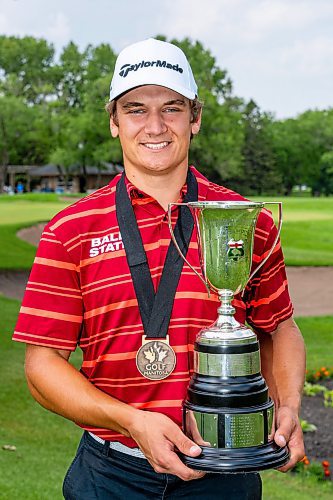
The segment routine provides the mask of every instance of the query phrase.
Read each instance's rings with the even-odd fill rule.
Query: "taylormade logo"
[[[153,66],[170,69],[176,71],[180,73],[183,73],[183,69],[177,64],[172,65],[174,64],[167,63],[167,61],[155,60],[157,61],[143,61],[137,64],[124,64],[121,68],[120,72],[119,73],[120,76],[125,78],[131,70],[132,71],[136,71],[141,68],[148,67],[153,67]]]

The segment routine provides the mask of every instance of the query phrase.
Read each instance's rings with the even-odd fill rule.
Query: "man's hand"
[[[294,467],[298,461],[304,457],[304,451],[303,436],[298,417],[305,376],[305,348],[303,338],[294,320],[290,318],[279,324],[276,330],[269,335],[261,333],[257,334],[260,341],[262,374],[266,380],[271,398],[275,401],[276,412],[274,440],[281,447],[287,445],[289,449],[290,459],[287,464],[278,470],[285,472]]]
[[[281,406],[277,411],[276,422],[277,428],[274,435],[274,440],[278,446],[283,447],[287,444],[290,455],[290,459],[287,464],[277,470],[282,472],[286,472],[295,466],[297,462],[301,460],[304,456],[305,452],[303,440],[303,434],[297,413],[292,411],[288,406]]]
[[[203,477],[205,473],[191,469],[182,463],[175,450],[178,450],[184,454],[193,457],[199,456],[201,452],[201,448],[194,442],[184,435],[178,426],[169,418],[161,413],[144,411],[136,414],[135,420],[129,429],[130,435],[136,442],[156,472],[163,473],[173,474],[179,477],[183,480],[187,481]]]

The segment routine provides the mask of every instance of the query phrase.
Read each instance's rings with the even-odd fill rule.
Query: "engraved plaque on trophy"
[[[273,251],[279,237],[282,221],[282,208],[279,202],[279,220],[277,236],[270,251],[251,275],[254,234],[257,219],[261,210],[267,203],[243,201],[173,203],[169,205],[169,225],[172,238],[181,256],[204,283],[208,291],[217,293],[221,302],[217,319],[211,326],[200,331],[194,344],[194,373],[189,384],[187,397],[183,404],[183,431],[203,448],[201,455],[195,458],[181,455],[182,460],[191,468],[213,472],[247,472],[279,467],[289,460],[288,450],[277,446],[270,436],[274,417],[274,403],[269,397],[266,383],[260,372],[260,359],[259,344],[254,331],[234,319],[235,310],[231,303],[234,296],[244,290],[248,282],[267,260]],[[175,206],[186,206],[191,210],[197,228],[198,246],[202,275],[197,272],[181,252],[173,233],[171,221],[171,209]]]

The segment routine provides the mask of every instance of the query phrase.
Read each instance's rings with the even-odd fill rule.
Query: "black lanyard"
[[[128,195],[125,183],[125,174],[123,173],[116,187],[116,213],[128,263],[130,270],[137,298],[142,321],[146,338],[166,338],[176,291],[184,262],[172,241],[170,242],[159,286],[155,294],[148,263],[141,236],[131,202]],[[194,225],[193,218],[190,211],[187,207],[181,206],[174,232],[177,241],[182,253],[186,256]],[[198,188],[196,179],[193,173],[188,169],[187,180],[187,193],[184,199],[184,203],[198,200]]]

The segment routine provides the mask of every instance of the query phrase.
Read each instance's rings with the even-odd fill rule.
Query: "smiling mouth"
[[[170,144],[168,141],[163,141],[165,142],[155,143],[142,143],[143,146],[151,150],[158,151],[156,150],[160,150],[166,147]]]

